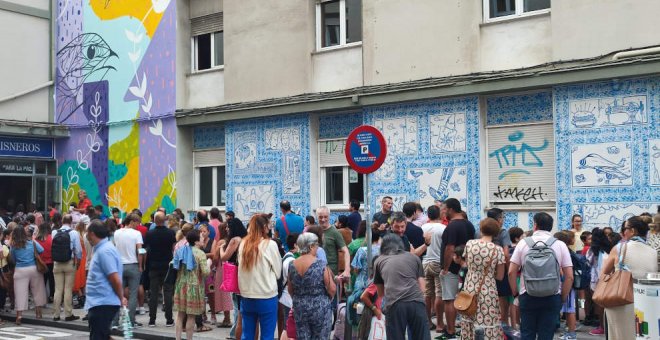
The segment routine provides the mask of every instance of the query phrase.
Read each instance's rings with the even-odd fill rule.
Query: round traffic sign
[[[369,125],[363,125],[354,129],[349,135],[346,143],[345,154],[347,160],[352,169],[361,174],[368,174],[373,172],[380,168],[386,158],[387,150],[385,139],[380,131],[374,127]]]

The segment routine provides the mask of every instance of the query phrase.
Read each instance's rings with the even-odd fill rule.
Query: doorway
[[[32,176],[0,176],[0,206],[4,207],[9,211],[13,212],[16,207],[20,204],[27,208],[31,202],[32,192]]]

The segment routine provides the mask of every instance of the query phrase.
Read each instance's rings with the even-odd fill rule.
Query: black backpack
[[[67,262],[72,259],[71,240],[70,233],[72,229],[59,229],[55,235],[52,240],[52,258],[54,262]]]

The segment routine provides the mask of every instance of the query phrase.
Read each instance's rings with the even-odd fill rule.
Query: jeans
[[[521,339],[526,340],[536,340],[538,335],[538,340],[553,340],[558,315],[562,305],[561,298],[559,294],[546,297],[534,297],[525,293],[519,296],[519,306],[521,318]]]
[[[233,321],[232,326],[229,333],[230,337],[234,337],[237,326],[238,316],[240,308],[240,297],[238,294],[232,293],[231,296],[232,296],[233,310]]]
[[[44,280],[47,285],[48,289],[47,295],[52,299],[54,296],[55,289],[54,276],[54,263],[49,263],[51,264],[47,264],[48,271],[42,275],[44,275]]]
[[[110,338],[111,330],[111,323],[114,316],[119,312],[119,306],[105,305],[92,307],[88,311],[88,322],[90,333],[90,340],[106,340]]]
[[[166,322],[173,323],[172,307],[173,301],[173,285],[164,283],[164,279],[168,268],[155,268],[151,267],[149,272],[150,288],[149,310],[150,322],[155,322],[158,309],[158,300],[161,289],[163,290],[163,295],[165,314]]]
[[[72,289],[74,285],[76,269],[73,264],[73,260],[65,262],[54,262],[53,273],[55,281],[54,304],[53,311],[54,309],[54,317],[60,317],[60,306],[64,303],[64,313],[65,317],[72,316],[73,309],[72,308]]]
[[[386,332],[388,340],[405,340],[406,327],[408,329],[409,339],[415,339],[430,340],[430,331],[424,303],[416,301],[398,301],[388,308],[386,314]]]
[[[141,274],[138,267],[138,264],[124,264],[123,267],[122,279],[123,287],[128,287],[129,291],[128,302],[129,317],[132,324],[135,324],[135,317],[137,306],[137,302],[138,288],[140,280]],[[113,325],[117,325],[119,320],[119,314],[118,312],[113,321]]]
[[[240,310],[242,318],[243,331],[241,339],[244,340],[250,339],[251,340],[255,338],[257,320],[259,321],[260,329],[260,340],[271,340],[275,331],[277,320],[278,300],[277,295],[268,299],[254,299],[243,297],[241,297],[241,303]]]

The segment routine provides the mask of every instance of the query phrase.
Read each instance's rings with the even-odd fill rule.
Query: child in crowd
[[[457,246],[454,253],[453,257],[453,261],[457,264],[461,266],[458,274],[459,278],[459,291],[463,290],[464,283],[465,277],[466,279],[468,269],[467,264],[464,257],[464,246]]]
[[[584,231],[580,236],[581,240],[583,243],[582,255],[586,256],[587,253],[591,245],[591,232],[589,231]]]
[[[571,289],[566,300],[562,305],[561,313],[565,313],[566,324],[568,330],[559,338],[565,340],[577,340],[576,329],[576,304],[575,289],[571,288]],[[556,239],[565,243],[569,250],[573,264],[573,268],[577,268],[579,265],[575,260],[575,253],[571,248],[574,242],[574,232],[567,230],[555,233],[554,236]],[[574,279],[580,279],[579,277]]]
[[[509,229],[509,236],[512,243],[509,249],[510,256],[512,256],[515,249],[517,245],[524,236],[525,232],[521,228],[517,227],[513,227]],[[511,327],[515,330],[519,330],[520,320],[520,315],[519,310],[518,299],[519,298],[515,297],[510,305]],[[519,291],[520,288],[520,274],[518,274],[517,283],[517,287]]]

